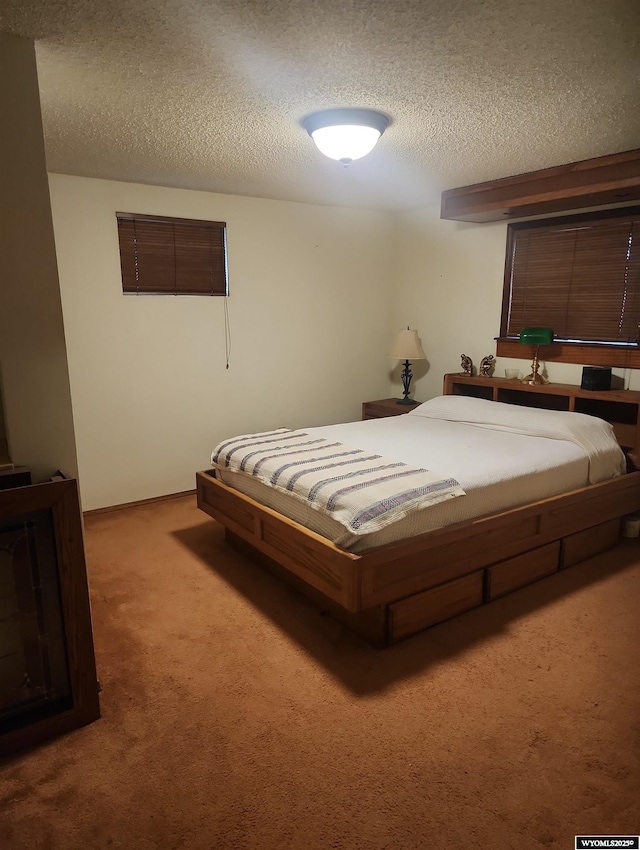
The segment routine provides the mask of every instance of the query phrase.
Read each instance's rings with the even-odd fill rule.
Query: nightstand
[[[405,414],[416,408],[417,404],[410,405],[398,404],[396,398],[389,398],[380,400],[364,402],[362,405],[362,420],[381,418]]]

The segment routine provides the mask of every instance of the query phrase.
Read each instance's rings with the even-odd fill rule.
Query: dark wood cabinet
[[[0,755],[25,748],[93,721],[99,717],[99,703],[79,499],[76,479],[62,478],[42,484],[23,486],[0,491]]]
[[[0,469],[0,490],[10,489],[16,487],[31,485],[31,475],[29,467],[19,466],[17,467],[11,464]]]

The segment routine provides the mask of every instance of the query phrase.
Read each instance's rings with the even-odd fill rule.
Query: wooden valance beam
[[[444,191],[441,197],[441,219],[475,222],[486,222],[528,217],[584,209],[588,207],[609,207],[640,199],[640,149],[620,153],[572,163],[488,182]]]

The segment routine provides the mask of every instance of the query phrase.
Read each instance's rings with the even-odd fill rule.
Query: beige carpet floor
[[[640,829],[640,541],[634,541],[381,652],[372,649],[224,543],[221,527],[196,510],[194,497],[93,516],[86,521],[86,544],[103,717],[92,725],[0,764],[0,850],[219,850],[252,848],[308,850],[436,850],[573,848],[575,833],[637,833]]]

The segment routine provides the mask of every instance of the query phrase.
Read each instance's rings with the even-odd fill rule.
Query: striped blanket
[[[373,532],[401,519],[409,512],[465,494],[457,481],[427,470],[413,467],[358,448],[312,436],[303,431],[282,428],[272,431],[240,436],[221,442],[213,451],[211,461],[213,466],[254,476],[267,485],[290,494],[316,510],[326,512],[356,535]]]

